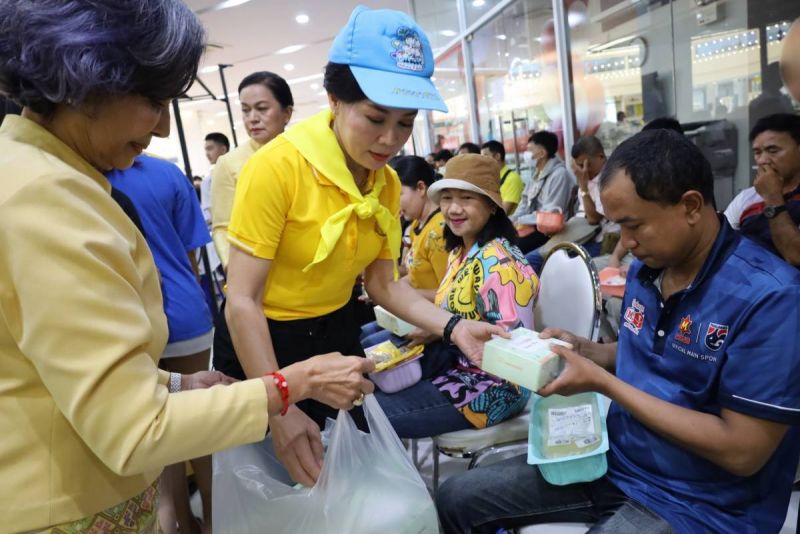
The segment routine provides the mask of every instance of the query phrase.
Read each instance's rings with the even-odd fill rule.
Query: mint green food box
[[[556,339],[540,339],[537,332],[523,328],[518,328],[511,333],[511,339],[495,337],[485,344],[481,370],[533,391],[537,391],[558,376],[563,368],[563,362],[561,358],[550,350],[550,344],[557,344],[572,349],[572,344]]]
[[[403,337],[415,330],[415,326],[395,316],[380,306],[375,306],[374,311],[377,324],[383,328],[393,333],[398,336]]]

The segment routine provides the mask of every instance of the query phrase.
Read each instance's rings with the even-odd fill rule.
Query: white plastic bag
[[[359,431],[348,413],[341,410],[331,431],[322,472],[316,485],[309,489],[294,489],[277,459],[270,453],[268,443],[252,444],[214,454],[213,529],[216,534],[242,533],[297,534],[372,534],[376,533],[409,534],[434,534],[438,532],[438,522],[434,504],[420,476],[374,396],[368,395],[363,405],[370,430],[369,434]]]

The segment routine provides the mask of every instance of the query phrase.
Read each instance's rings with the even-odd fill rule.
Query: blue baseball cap
[[[428,109],[447,112],[447,107],[431,79],[434,69],[433,53],[427,36],[415,21],[405,13],[392,10],[372,10],[364,6],[358,6],[353,11],[348,22],[334,40],[329,56],[331,62],[349,65],[354,76],[364,94],[375,103],[387,107],[409,109]]]

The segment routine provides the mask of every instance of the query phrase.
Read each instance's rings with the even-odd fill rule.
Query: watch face
[[[770,219],[774,217],[776,215],[774,206],[766,206],[764,209],[764,214],[766,218]]]

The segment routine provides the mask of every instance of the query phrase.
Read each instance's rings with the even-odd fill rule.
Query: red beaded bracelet
[[[285,378],[281,373],[276,371],[276,372],[267,373],[263,376],[272,376],[275,384],[279,391],[282,402],[282,408],[279,415],[283,416],[286,415],[289,407],[289,391],[288,384]]]

